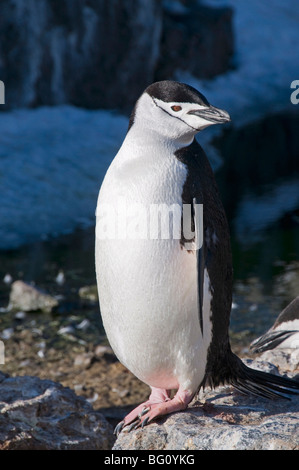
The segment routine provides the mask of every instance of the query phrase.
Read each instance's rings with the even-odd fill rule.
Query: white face
[[[182,102],[165,102],[160,100],[156,98],[153,98],[154,103],[162,110],[171,116],[184,122],[188,127],[192,129],[196,132],[200,131],[211,125],[216,124],[208,119],[198,115],[188,113],[192,111],[204,112],[207,108],[206,106],[202,106],[198,104]]]
[[[185,136],[193,136],[198,132],[214,124],[228,122],[230,119],[228,113],[212,106],[201,105],[196,103],[180,102],[166,102],[150,96],[146,92],[139,100],[136,112],[136,122],[142,122],[145,128],[149,130],[154,130],[172,139],[179,139]]]

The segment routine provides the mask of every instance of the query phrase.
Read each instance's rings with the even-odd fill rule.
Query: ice
[[[240,126],[276,111],[290,107],[294,107],[290,101],[292,80],[299,79],[298,62],[299,38],[299,8],[297,0],[250,0],[250,2],[243,0],[205,0],[204,4],[211,6],[231,6],[234,11],[234,24],[236,53],[234,59],[234,70],[208,81],[196,79],[181,72],[177,73],[178,78],[201,90],[215,106],[222,107],[231,114],[234,126]],[[219,132],[219,128],[213,132]]]
[[[126,133],[128,122],[127,118],[108,111],[88,111],[69,106],[59,106],[57,107],[44,107],[30,110],[26,109],[0,113],[0,180],[1,184],[0,203],[0,248],[14,248],[22,244],[52,235],[70,232],[79,226],[93,225],[98,191],[106,170],[117,151]]]

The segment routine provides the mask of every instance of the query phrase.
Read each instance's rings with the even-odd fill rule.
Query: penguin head
[[[186,84],[174,81],[170,81],[166,80],[153,83],[146,89],[137,102],[131,117],[129,129],[135,123],[140,123],[145,130],[154,130],[170,138],[180,138],[187,135],[194,135],[198,132],[212,125],[217,124],[225,123],[230,121],[230,117],[227,112],[211,105],[205,97],[198,91],[194,88]]]

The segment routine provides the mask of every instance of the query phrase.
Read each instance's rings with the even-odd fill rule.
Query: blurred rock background
[[[125,2],[118,0],[67,0],[63,2],[48,0],[11,1],[4,2],[1,8],[0,33],[0,75],[6,86],[6,98],[7,108],[29,106],[54,105],[68,103],[91,109],[101,108],[129,110],[145,87],[153,81],[170,78],[178,68],[193,73],[196,77],[209,78],[228,70],[233,52],[232,8],[209,8],[195,1],[162,1],[129,0]]]

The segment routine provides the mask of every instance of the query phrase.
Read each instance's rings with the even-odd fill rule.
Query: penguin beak
[[[225,123],[231,121],[230,115],[225,111],[223,110],[210,105],[210,106],[203,109],[198,109],[190,110],[187,114],[195,115],[213,123],[217,124],[218,123]]]

